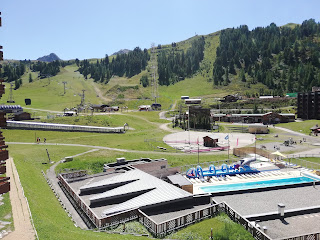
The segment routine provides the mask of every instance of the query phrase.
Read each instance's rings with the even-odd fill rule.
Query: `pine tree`
[[[29,83],[33,82],[32,75],[33,74],[29,73]]]

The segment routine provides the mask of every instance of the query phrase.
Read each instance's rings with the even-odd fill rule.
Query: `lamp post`
[[[189,144],[189,151],[191,154],[191,149],[190,134],[190,116],[191,118],[190,113],[190,105],[188,105],[188,130]]]
[[[220,102],[219,103],[219,119],[218,132],[220,132],[220,119],[221,115]]]

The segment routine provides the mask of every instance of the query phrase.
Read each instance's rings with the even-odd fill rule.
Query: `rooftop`
[[[188,197],[192,197],[192,194],[161,180],[138,169],[131,170],[109,174],[100,174],[68,183],[78,195],[79,194],[86,204],[91,207],[95,214],[99,217],[103,217],[133,209],[174,201]]]
[[[223,202],[223,201],[227,203],[240,214],[245,217],[258,214],[263,214],[272,212],[277,211],[277,204],[282,203],[286,206],[284,210],[303,208],[310,207],[314,206],[315,207],[320,205],[320,186],[318,185],[314,187],[310,186],[273,190],[257,192],[249,192],[241,194],[237,194],[221,196],[213,196],[215,202]]]

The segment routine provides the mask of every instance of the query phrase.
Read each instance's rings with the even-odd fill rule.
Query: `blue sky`
[[[254,0],[225,0],[221,1],[209,0],[164,0],[160,1],[146,0],[89,0],[0,0],[0,7],[2,14],[2,26],[0,30],[0,43],[3,47],[5,59],[35,59],[53,52],[57,54],[60,58],[65,60],[77,58],[81,59],[88,58],[100,58],[124,48],[131,49],[137,46],[150,49],[151,43],[164,44],[181,41],[198,34],[208,34],[229,27],[235,27],[245,24],[251,29],[258,26],[266,26],[273,22],[279,26],[289,23],[301,23],[307,19],[314,18],[318,23],[320,18],[320,0],[299,1],[295,0],[270,0],[266,1]]]

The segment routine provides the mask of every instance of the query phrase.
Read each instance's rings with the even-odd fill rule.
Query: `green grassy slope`
[[[29,72],[25,73],[22,78],[24,84],[18,90],[14,90],[13,92],[15,103],[25,107],[24,98],[30,98],[32,102],[31,108],[35,108],[62,111],[66,107],[75,107],[81,100],[80,94],[82,89],[86,89],[85,95],[88,102],[95,103],[101,103],[102,101],[97,96],[96,92],[94,91],[93,84],[94,84],[92,80],[85,80],[79,72],[75,72],[77,67],[74,65],[61,68],[61,72],[57,75],[48,79],[49,78],[39,79],[37,77],[38,73],[32,73],[33,80],[32,84],[28,82]],[[6,83],[6,93],[1,99],[1,103],[6,103],[8,98],[10,85]],[[66,94],[64,95],[63,81],[67,81],[66,88]]]

